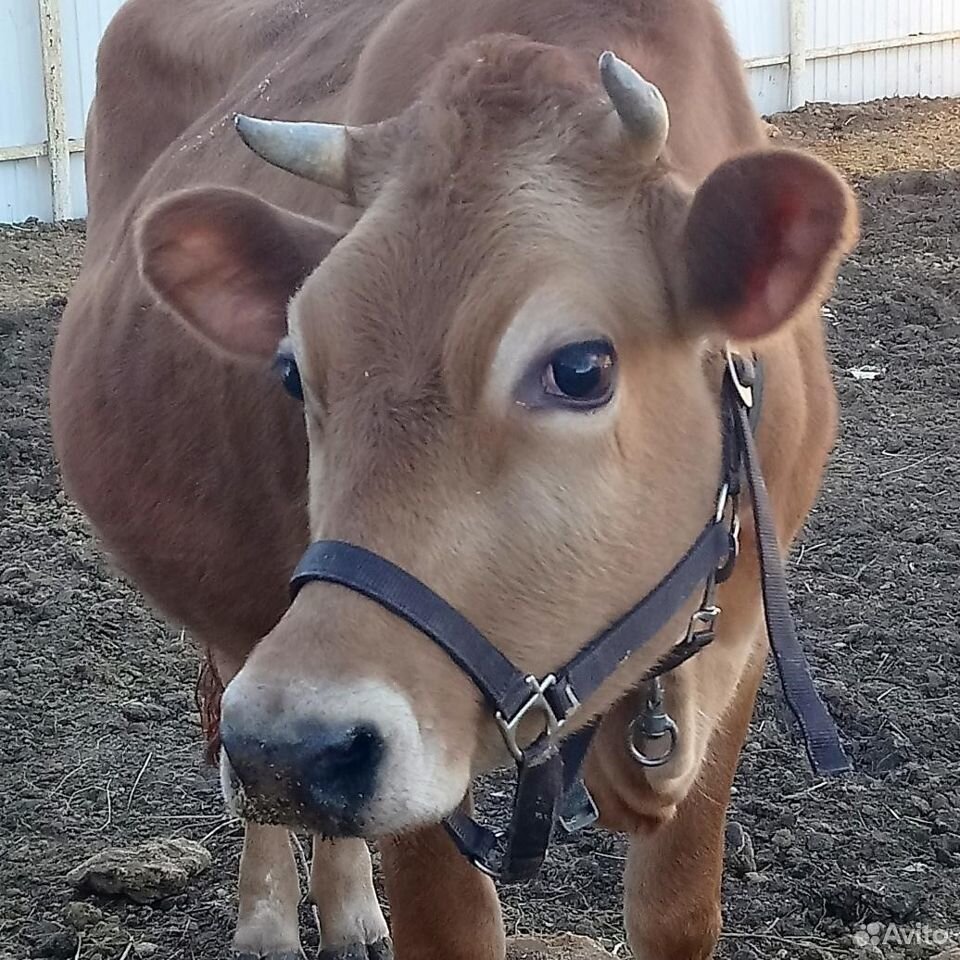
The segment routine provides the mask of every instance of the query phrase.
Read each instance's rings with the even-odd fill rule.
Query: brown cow
[[[381,956],[391,948],[372,882],[365,840],[380,840],[396,950],[403,960],[499,960],[504,940],[494,884],[461,859],[438,823],[462,801],[475,774],[509,760],[494,722],[471,681],[426,637],[357,594],[329,584],[310,583],[288,608],[288,576],[311,535],[363,544],[404,567],[452,603],[523,670],[542,677],[646,593],[682,554],[714,508],[720,451],[718,403],[724,341],[747,343],[763,359],[765,383],[759,444],[782,545],[790,543],[813,501],[834,434],[835,405],[817,310],[856,231],[850,193],[825,165],[794,152],[768,150],[720,16],[708,0],[470,0],[128,0],[104,36],[88,133],[89,247],[57,341],[52,384],[53,426],[66,484],[115,560],[170,619],[188,626],[227,683],[223,719],[236,732],[224,763],[226,789],[276,801],[279,819],[341,835],[317,842],[311,880],[327,956]],[[625,906],[630,945],[637,960],[708,958],[717,943],[724,809],[766,656],[754,540],[745,534],[741,561],[718,597],[723,610],[715,643],[665,678],[667,704],[680,729],[679,749],[665,766],[647,771],[630,758],[624,732],[639,708],[639,679],[684,631],[695,597],[580,710],[573,725],[604,717],[586,765],[605,825],[630,833]],[[297,877],[286,828],[249,822],[242,858],[236,951],[273,960],[298,954]],[[264,163],[239,142],[231,122],[236,111],[260,117],[347,122],[351,128],[269,128],[258,150],[316,183]],[[281,391],[270,360],[288,331],[302,380],[306,411]],[[627,71],[617,110],[601,86],[596,57],[609,47],[663,92]],[[280,765],[310,794],[294,806],[262,777]]]

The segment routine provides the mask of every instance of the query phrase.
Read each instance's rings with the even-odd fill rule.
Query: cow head
[[[360,128],[241,121],[241,133],[258,154],[290,171],[337,189],[363,212],[340,242],[329,229],[235,190],[195,190],[162,201],[145,215],[138,230],[143,274],[159,296],[216,348],[250,362],[269,363],[280,339],[289,335],[301,379],[310,452],[309,511],[312,538],[346,540],[380,553],[424,581],[477,625],[521,670],[543,677],[644,595],[682,555],[714,510],[720,455],[717,386],[703,360],[712,345],[773,335],[823,296],[854,233],[850,193],[827,165],[787,150],[755,152],[729,160],[695,189],[672,169],[666,154],[667,110],[659,91],[612,56],[597,67],[568,52],[514,38],[478,41],[445,59],[415,105],[391,121]],[[248,813],[331,833],[387,834],[441,818],[460,803],[474,774],[508,759],[492,715],[471,682],[438,647],[374,603],[333,584],[309,583],[226,689],[222,707],[228,793],[241,786]],[[611,707],[679,637],[691,611],[686,610],[610,679],[578,715],[582,722]]]

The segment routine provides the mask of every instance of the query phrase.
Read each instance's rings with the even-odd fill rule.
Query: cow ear
[[[842,256],[852,248],[857,236],[857,210],[850,190],[830,166],[806,154],[791,150],[772,150],[742,155],[719,166],[703,183],[694,196],[682,234],[687,313],[715,328],[717,324],[733,339],[751,339],[772,333],[809,303],[827,296]]]
[[[341,236],[326,225],[291,213],[238,189],[202,188],[171,194],[145,211],[137,226],[137,248],[141,274],[158,298],[207,341],[234,358],[261,359],[272,357],[280,340],[286,333],[286,310],[289,299]]]

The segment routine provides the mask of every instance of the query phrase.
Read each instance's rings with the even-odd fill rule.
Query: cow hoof
[[[328,948],[320,951],[318,960],[393,960],[393,952],[392,943],[389,937],[384,937],[369,944],[360,944],[360,943]]]

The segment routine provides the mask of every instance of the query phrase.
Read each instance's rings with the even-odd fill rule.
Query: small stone
[[[743,827],[735,821],[729,821],[726,828],[725,838],[726,842],[726,859],[728,867],[734,875],[742,876],[756,871],[757,867],[752,839]]]
[[[133,952],[136,956],[146,958],[154,956],[157,952],[159,948],[157,944],[147,941],[146,941],[133,945]]]
[[[508,937],[506,956],[507,960],[610,960],[614,956],[590,938],[569,933],[556,936],[544,937]]]
[[[96,924],[104,918],[101,910],[92,904],[76,901],[68,904],[64,910],[64,919],[70,926],[79,931],[83,930]]]
[[[778,830],[773,834],[772,839],[773,844],[781,849],[786,849],[794,845],[794,835],[791,830],[784,828]]]
[[[170,840],[152,840],[133,848],[108,848],[91,857],[68,874],[67,879],[78,890],[95,892],[112,896],[123,896],[138,903],[161,901],[184,891],[192,878],[209,868],[212,856],[202,845],[190,840],[179,838]]]
[[[166,710],[162,706],[136,701],[129,701],[120,705],[120,711],[126,719],[136,722],[146,722],[162,720],[168,715]]]

